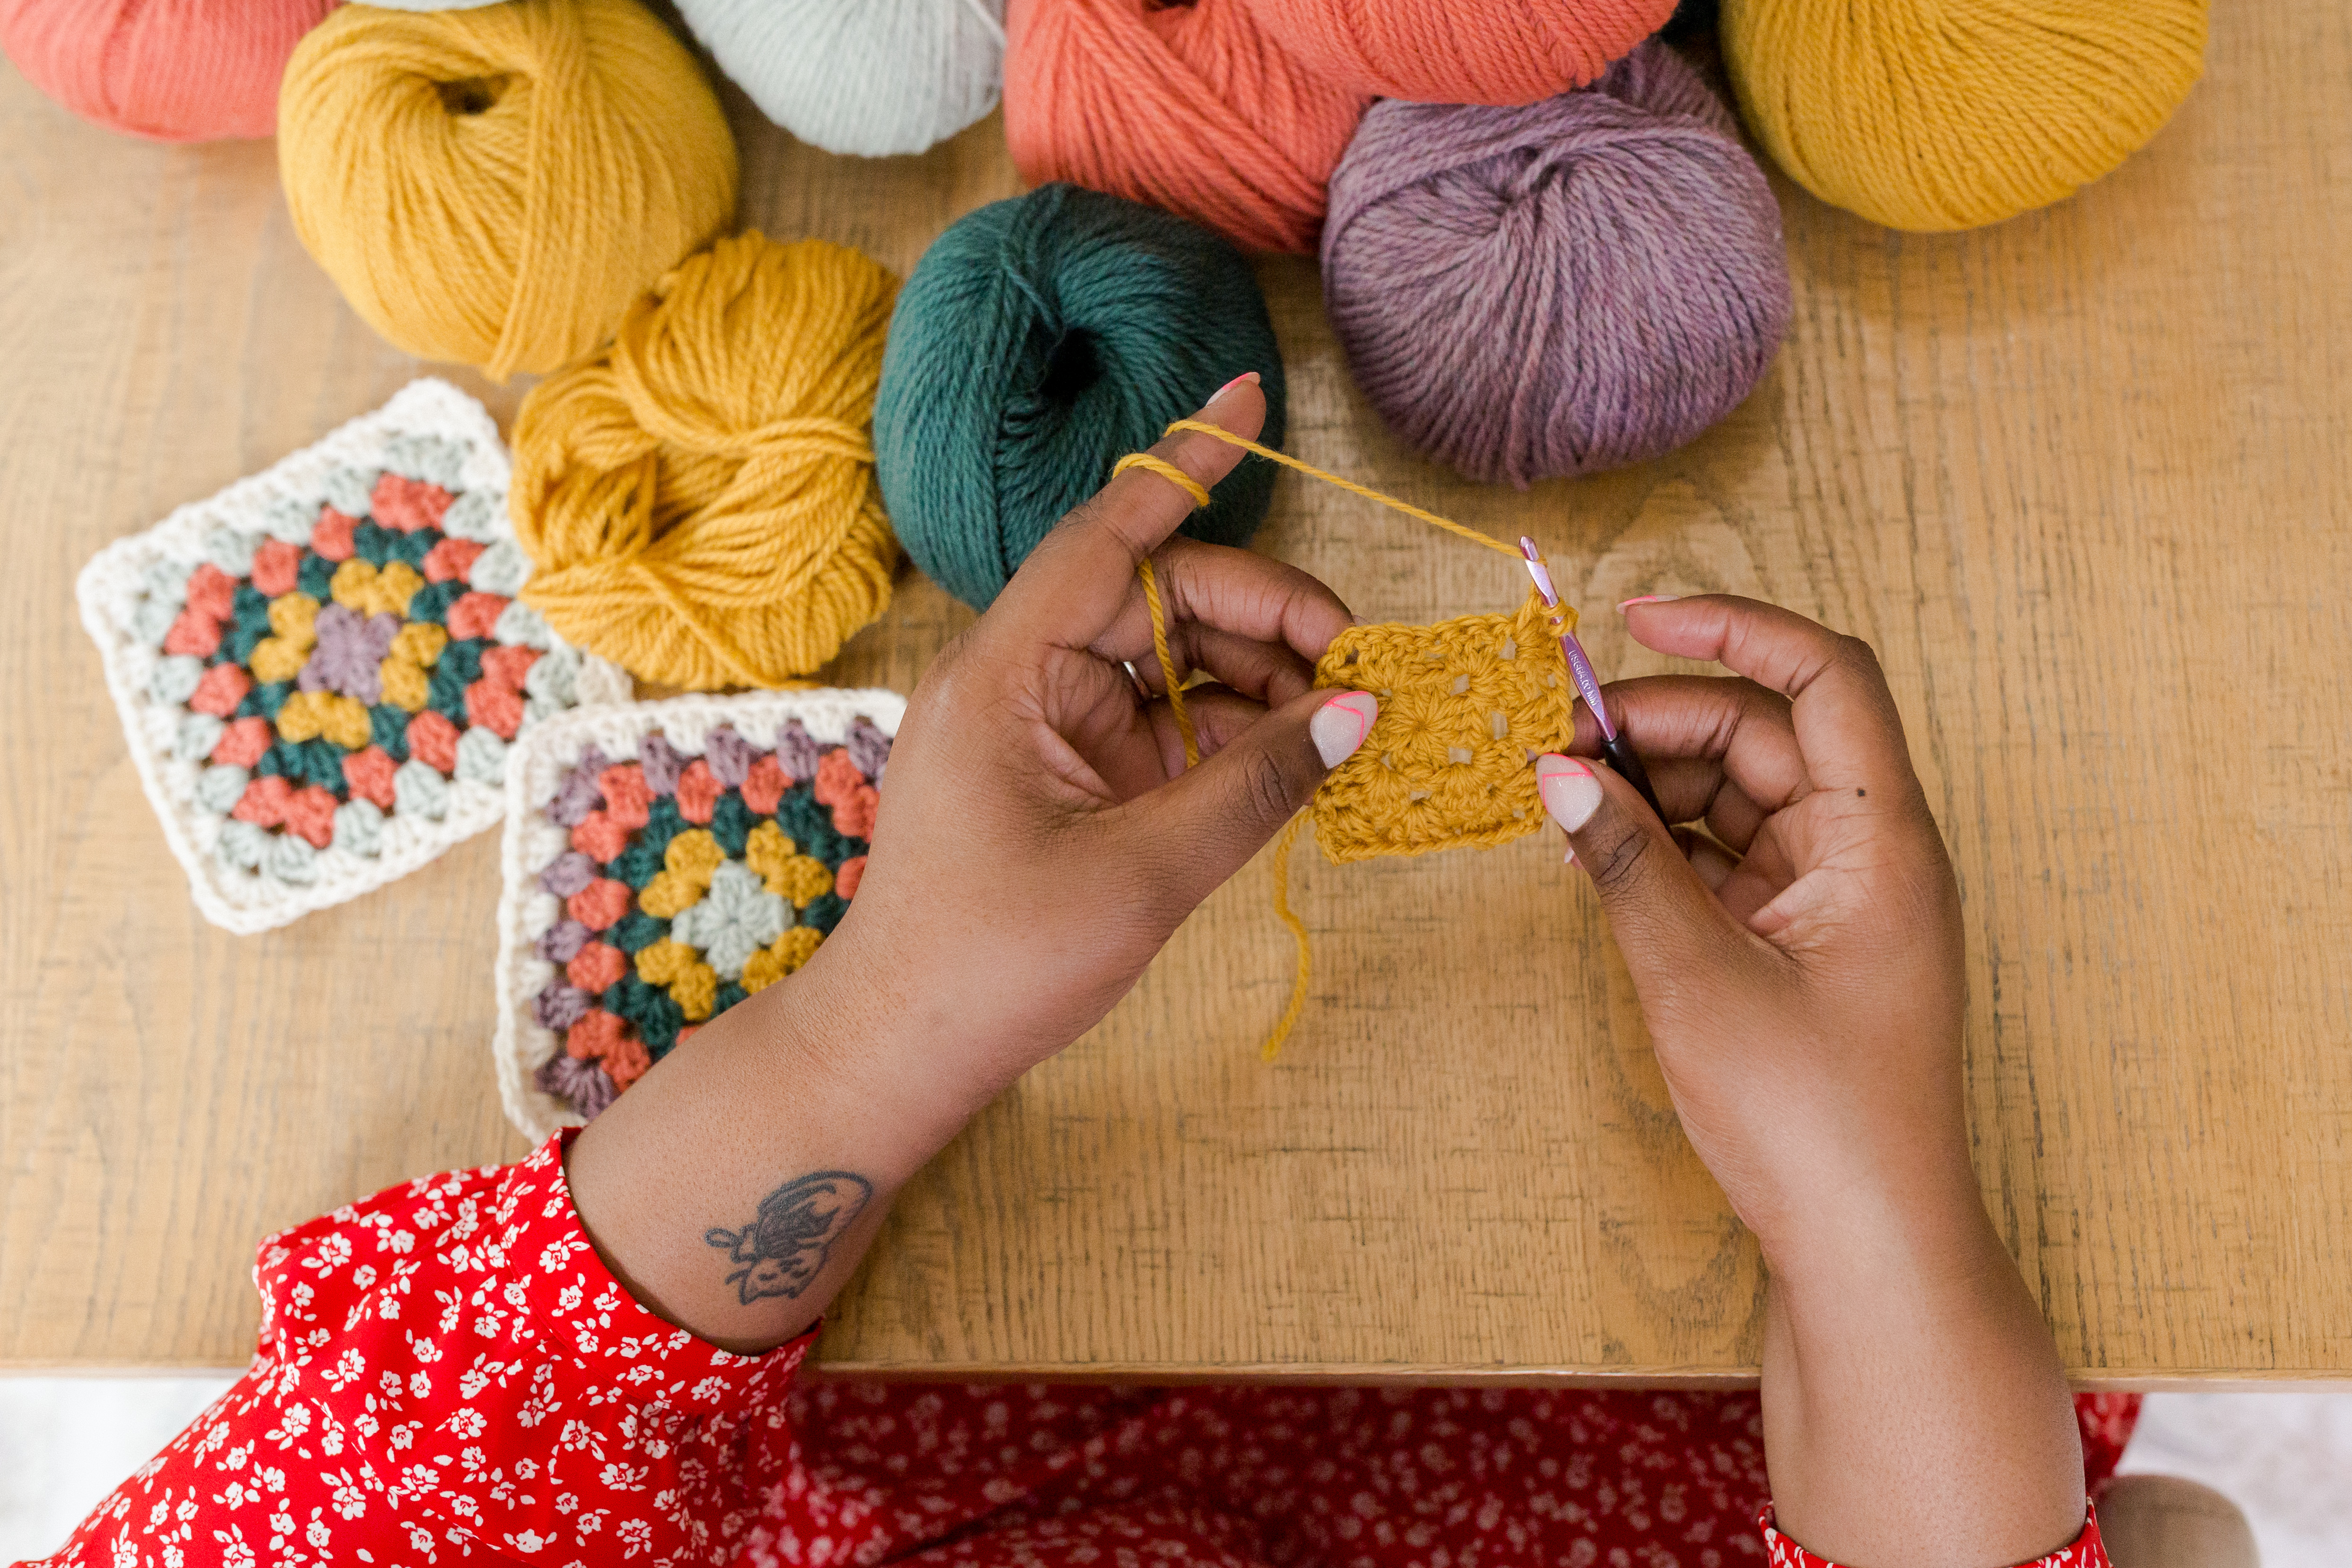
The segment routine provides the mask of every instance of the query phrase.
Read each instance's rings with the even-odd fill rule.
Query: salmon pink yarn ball
[[[1311,253],[1322,223],[1328,182],[1363,112],[1368,95],[1333,84],[1304,66],[1256,21],[1244,0],[1199,0],[1192,5],[1160,8],[1144,0],[1011,0],[1004,86],[1005,130],[1014,163],[1030,183],[1065,182],[1147,204],[1199,222],[1248,250]]]
[[[38,89],[77,114],[112,130],[169,142],[267,137],[274,133],[280,78],[297,42],[332,9],[336,0],[0,0],[0,49]]]
[[[1671,48],[1647,42],[1591,88],[1523,107],[1433,106],[1387,99],[1373,107],[1334,178],[1322,255],[1327,311],[1362,391],[1402,440],[1476,478],[1521,484],[1645,460],[1689,441],[1739,404],[1769,367],[1790,317],[1790,290],[1779,210],[1764,176],[1738,138],[1729,112]]]
[[[1307,66],[1336,83],[1367,95],[1447,104],[1521,105],[1587,85],[1670,20],[1675,0],[1248,0],[1260,24]]]

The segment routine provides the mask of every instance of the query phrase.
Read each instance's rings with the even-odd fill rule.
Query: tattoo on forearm
[[[843,1171],[821,1171],[799,1176],[772,1191],[761,1202],[755,1218],[740,1231],[713,1227],[704,1238],[710,1247],[728,1249],[731,1260],[740,1266],[724,1282],[738,1286],[740,1303],[748,1305],[765,1297],[798,1298],[823,1270],[834,1243],[854,1224],[871,1197],[871,1185],[862,1176]]]

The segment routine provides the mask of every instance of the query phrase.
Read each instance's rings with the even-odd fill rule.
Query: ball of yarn
[[[1312,70],[1360,94],[1447,104],[1517,105],[1529,103],[1585,85],[1665,24],[1675,11],[1674,0],[1249,0],[1261,24]]]
[[[268,137],[275,130],[280,78],[297,44],[332,9],[336,0],[0,0],[0,48],[34,86],[77,114],[110,129],[166,141]]]
[[[999,100],[1004,45],[1002,0],[680,0],[680,13],[722,68],[772,120],[798,138],[832,152],[871,156],[919,152],[983,118]]]
[[[1106,482],[1118,457],[1154,444],[1167,423],[1192,413],[1234,375],[1259,370],[1269,407],[1262,440],[1276,446],[1284,439],[1286,399],[1278,351],[1263,297],[1248,264],[1232,246],[1199,226],[1150,208],[1061,183],[973,211],[945,232],[919,260],[895,311],[876,412],[877,465],[893,520],[915,563],[964,601],[984,609],[1049,528]],[[1274,465],[1253,458],[1228,475],[1182,531],[1216,543],[1244,544],[1263,517],[1273,491]]]
[[[1006,136],[1016,168],[1032,183],[1064,181],[1159,206],[1206,225],[1244,247],[1274,251],[1311,253],[1325,212],[1327,182],[1363,112],[1366,98],[1312,74],[1258,25],[1243,0],[1203,0],[1186,7],[1155,8],[1144,0],[1011,0],[1004,88]]]
[[[1925,0],[1895,6],[1853,5],[1847,0],[1724,0],[1719,28],[1726,65],[1748,126],[1784,172],[1822,200],[1894,229],[1952,231],[1990,224],[2063,199],[2116,167],[2163,126],[2201,74],[2209,0]]]
[[[397,347],[430,358],[478,365],[493,376],[555,371],[597,346],[632,299],[731,220],[738,185],[735,146],[715,96],[686,47],[635,0],[513,0],[482,8],[420,14],[351,5],[307,37],[289,64],[279,110],[280,170],[298,235],[362,316]]]
[[[888,606],[897,548],[875,484],[870,422],[897,279],[858,251],[817,240],[779,245],[750,232],[690,257],[626,311],[608,349],[532,391],[514,425],[515,475],[509,503],[518,541],[536,567],[521,595],[565,639],[648,680],[688,689],[781,685],[816,669]]]
[[[1645,43],[1590,89],[1518,108],[1432,106],[1387,99],[1373,108],[1335,177],[1322,256],[1328,313],[1365,395],[1402,439],[1476,478],[1527,483],[1647,459],[1689,440],[1738,404],[1768,369],[1787,324],[1791,297],[1778,209],[1764,176],[1740,143],[1728,111],[1669,47]]]

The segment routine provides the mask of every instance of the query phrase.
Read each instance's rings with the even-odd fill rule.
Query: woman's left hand
[[[1048,534],[985,615],[938,656],[912,697],[884,775],[868,863],[848,913],[803,968],[714,1019],[653,1069],[574,1142],[566,1164],[573,1198],[602,1255],[646,1305],[730,1349],[757,1350],[805,1328],[846,1279],[898,1187],[1006,1084],[1085,1032],[1130,988],[1183,918],[1307,804],[1328,767],[1360,745],[1375,714],[1368,695],[1312,692],[1313,664],[1351,617],[1314,578],[1263,556],[1171,537],[1192,509],[1189,496],[1164,476],[1125,473]],[[1152,559],[1175,664],[1215,678],[1185,693],[1203,760],[1191,769],[1165,695],[1137,564]],[[1225,476],[1242,454],[1213,437],[1188,432],[1151,450],[1205,486]],[[1245,378],[1213,397],[1201,418],[1254,436],[1265,413],[1262,392]]]
[[[1344,758],[1370,728],[1371,698],[1354,695],[1318,724],[1315,715],[1340,694],[1311,692],[1315,660],[1352,619],[1335,593],[1310,575],[1264,556],[1173,536],[1192,501],[1166,477],[1131,469],[1048,534],[982,620],[941,652],[915,692],[884,779],[873,851],[853,909],[826,946],[835,960],[894,976],[892,1006],[929,1022],[940,1066],[969,1071],[982,1100],[1083,1033],[1129,990],[1184,917],[1307,803],[1328,767],[1318,738]],[[1176,665],[1214,678],[1184,693],[1203,760],[1190,773],[1161,674],[1137,562],[1152,559]],[[1180,433],[1151,450],[1208,486],[1243,458],[1238,449],[1198,433]],[[1254,437],[1265,413],[1262,392],[1246,377],[1226,386],[1198,417]]]

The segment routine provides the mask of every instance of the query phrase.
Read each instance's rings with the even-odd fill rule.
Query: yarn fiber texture
[[[478,366],[494,377],[556,371],[598,346],[630,301],[732,220],[738,181],[736,149],[717,99],[688,51],[636,0],[511,0],[488,7],[424,14],[349,5],[303,40],[288,68],[278,115],[281,172],[298,235],[361,315],[390,341],[413,354]]]
[[[1670,20],[1675,0],[1248,0],[1260,24],[1313,71],[1360,94],[1435,103],[1511,105],[1530,103],[1587,84]]]
[[[983,118],[999,100],[1004,47],[1003,0],[680,0],[680,13],[728,76],[742,87],[766,116],[801,140],[836,153],[873,156],[919,152]]]
[[[1243,0],[1200,0],[1191,6],[1154,9],[1144,0],[1010,0],[1004,92],[1006,136],[1015,165],[1030,183],[1064,181],[1158,206],[1202,223],[1247,249],[1311,253],[1326,210],[1326,184],[1366,108],[1367,97],[1312,73],[1258,23]]]
[[[1321,256],[1328,313],[1365,395],[1402,440],[1476,478],[1520,485],[1647,459],[1690,440],[1740,402],[1767,371],[1787,326],[1791,298],[1779,212],[1765,177],[1740,143],[1729,112],[1673,50],[1653,40],[1613,68],[1592,88],[1520,108],[1435,106],[1385,100],[1373,108],[1336,175]]]
[[[1824,201],[1894,229],[1938,232],[1981,226],[2062,200],[2116,168],[2161,129],[2201,75],[2208,26],[2208,0],[1907,0],[1898,5],[1853,5],[1844,0],[1724,0],[1720,35],[1726,64],[1748,127],[1787,174]]]
[[[1276,446],[1284,439],[1286,397],[1276,343],[1263,297],[1248,263],[1231,245],[1199,226],[1150,208],[1063,183],[975,210],[947,230],[923,256],[898,301],[885,357],[874,432],[877,466],[893,520],[915,563],[964,602],[985,608],[1050,528],[1104,483],[1119,455],[1150,444],[1171,420],[1190,413],[1236,374],[1257,369],[1268,405],[1264,441]],[[1246,460],[1215,487],[1211,504],[1185,523],[1186,534],[1222,544],[1245,544],[1267,509],[1275,475],[1270,464]]]
[[[109,129],[164,141],[267,137],[275,131],[280,79],[298,42],[332,9],[337,0],[0,0],[0,52],[4,52],[35,87],[75,113]]]
[[[688,259],[627,310],[609,349],[532,391],[517,417],[511,508],[517,539],[537,566],[522,595],[563,638],[648,680],[688,689],[784,685],[817,668],[887,607],[898,550],[875,484],[870,423],[897,279],[859,252],[818,240],[777,245],[754,233],[727,239]]]

